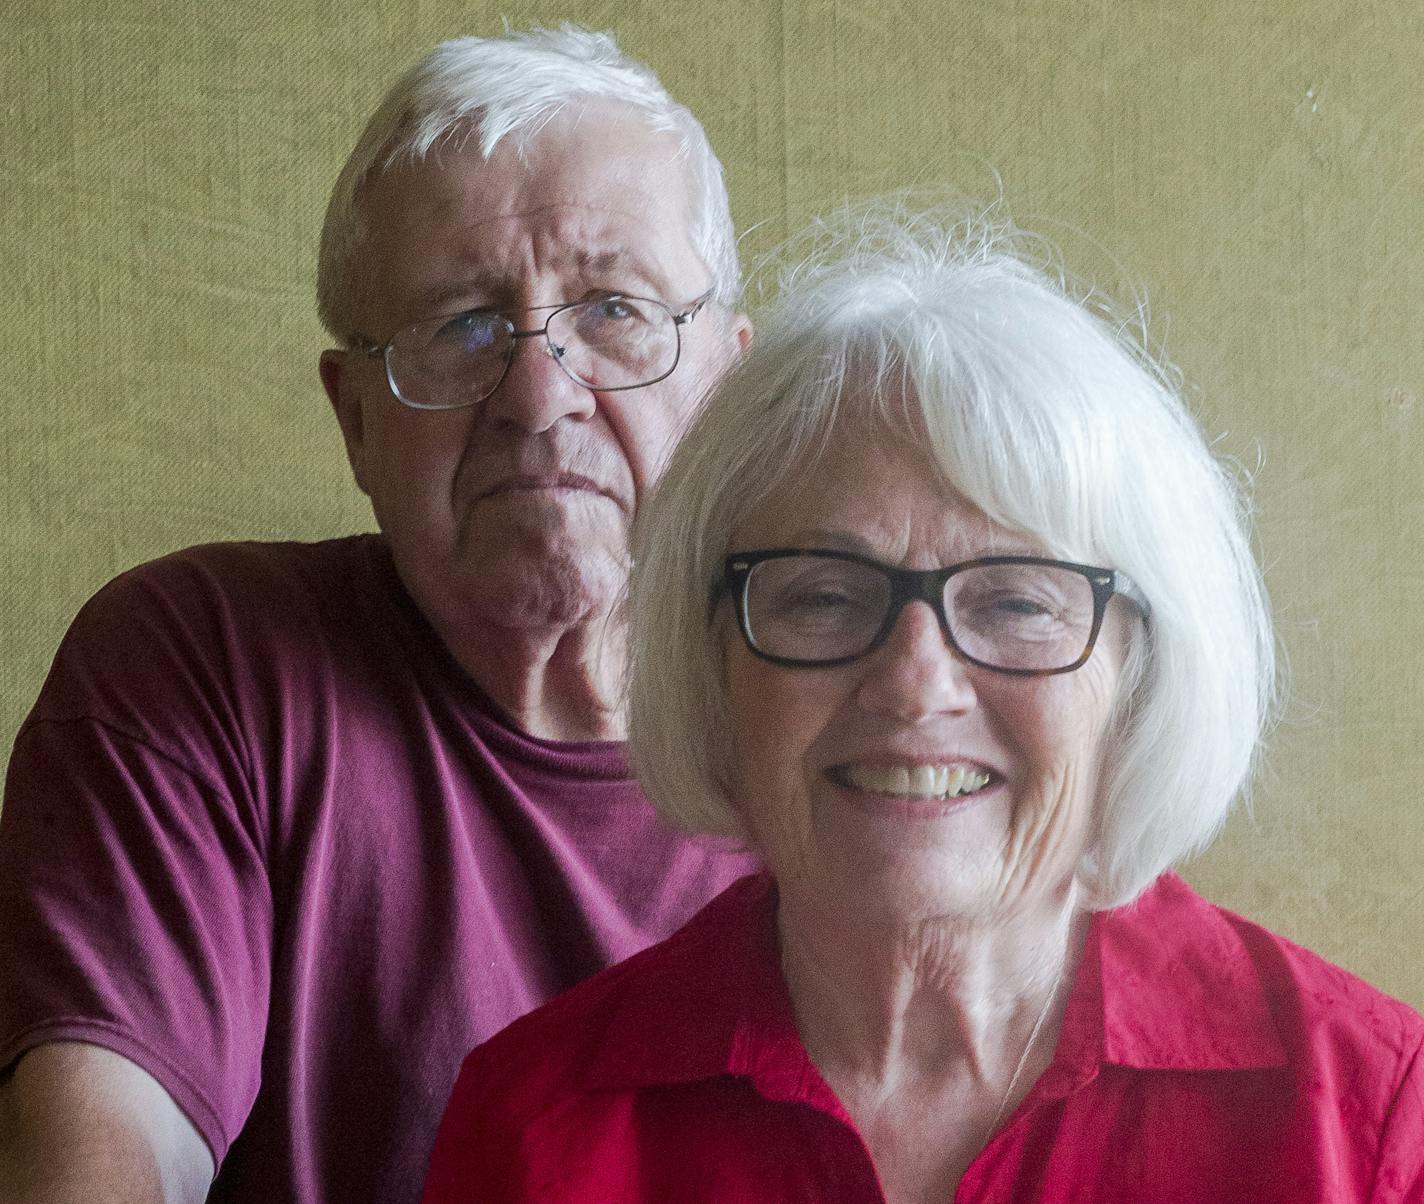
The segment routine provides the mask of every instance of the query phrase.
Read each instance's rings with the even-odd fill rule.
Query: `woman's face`
[[[1013,677],[971,665],[949,648],[929,604],[908,602],[885,642],[858,660],[836,667],[788,668],[762,660],[747,650],[728,608],[724,610],[725,675],[732,736],[731,798],[783,890],[806,902],[891,922],[993,919],[1055,899],[1066,889],[1093,827],[1102,741],[1125,656],[1130,611],[1115,598],[1089,662],[1072,672],[1046,677]],[[848,550],[905,568],[933,568],[991,554],[1045,554],[1045,548],[994,523],[945,488],[923,453],[904,442],[886,438],[844,439],[807,481],[780,493],[733,533],[733,551],[791,546]]]

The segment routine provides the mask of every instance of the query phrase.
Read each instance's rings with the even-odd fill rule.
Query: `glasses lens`
[[[550,316],[547,335],[563,367],[580,382],[593,389],[628,388],[650,383],[667,375],[677,363],[679,348],[678,328],[669,309],[656,301],[619,296],[596,299],[565,308]]]
[[[752,643],[766,655],[810,662],[833,660],[858,654],[868,649],[880,627],[890,600],[889,580],[870,566],[829,557],[799,555],[764,560],[754,565],[747,580],[746,615]]]
[[[979,566],[950,577],[945,586],[945,611],[956,642],[964,654],[984,664],[1001,669],[1046,671],[1066,668],[1077,663],[1087,650],[1095,618],[1095,598],[1088,578],[1073,570],[1049,565],[1007,564]]]
[[[467,312],[431,319],[408,328],[396,336],[387,353],[388,372],[398,396],[409,404],[426,408],[453,408],[473,404],[490,395],[502,379],[512,343],[510,322],[501,315]]]

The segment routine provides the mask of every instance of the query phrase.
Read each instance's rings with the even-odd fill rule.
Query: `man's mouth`
[[[503,478],[481,493],[481,497],[488,498],[512,493],[551,492],[564,491],[594,493],[603,492],[595,482],[589,478],[574,473],[555,473],[551,474],[521,474]]]
[[[854,789],[900,798],[941,799],[961,797],[975,793],[989,784],[993,776],[986,770],[961,764],[874,765],[857,763],[834,766],[828,775],[840,784]]]

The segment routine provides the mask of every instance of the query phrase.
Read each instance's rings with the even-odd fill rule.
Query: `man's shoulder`
[[[121,573],[99,591],[89,606],[126,602],[142,595],[180,598],[267,597],[276,594],[312,593],[327,594],[349,591],[355,578],[370,577],[373,566],[379,563],[383,545],[375,535],[358,535],[316,542],[282,542],[238,541],[197,545],[164,555]]]
[[[293,677],[315,657],[333,658],[332,644],[355,625],[367,621],[373,595],[381,592],[381,547],[372,536],[360,536],[317,543],[225,543],[186,548],[128,570],[105,585],[81,609],[63,639],[31,719],[108,718],[122,729],[147,730],[159,712],[201,712],[219,697],[271,695],[280,681]],[[360,641],[359,631],[344,638]]]
[[[219,646],[322,621],[332,616],[359,613],[358,601],[379,587],[382,547],[375,536],[355,536],[314,543],[236,542],[201,545],[177,551],[125,571],[106,584],[80,610],[66,636],[65,647],[70,654],[103,653],[118,645],[150,646],[156,655],[174,644]]]

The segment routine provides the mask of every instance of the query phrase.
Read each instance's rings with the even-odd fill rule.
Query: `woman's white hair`
[[[318,312],[325,328],[342,342],[354,335],[352,314],[361,278],[359,255],[367,234],[360,205],[366,183],[393,167],[421,161],[434,150],[473,138],[486,159],[504,139],[512,137],[522,150],[567,106],[592,100],[614,100],[639,112],[652,131],[674,134],[689,177],[690,241],[712,274],[715,298],[728,305],[736,302],[741,279],[723,170],[697,118],[668,94],[650,68],[621,54],[611,35],[566,24],[555,30],[540,29],[493,38],[463,37],[442,42],[398,79],[376,109],[337,179],[328,204],[320,242],[317,285]]]
[[[1051,555],[1123,570],[1137,582],[1152,604],[1151,619],[1133,641],[1105,744],[1097,829],[1079,872],[1094,908],[1130,901],[1164,869],[1209,842],[1247,782],[1275,697],[1273,635],[1261,578],[1250,549],[1245,499],[1212,454],[1172,383],[1126,322],[1110,320],[1099,297],[1076,297],[1042,244],[988,214],[955,212],[913,216],[893,205],[819,224],[793,246],[803,259],[783,274],[778,303],[760,321],[749,357],[714,392],[639,521],[631,596],[630,735],[634,767],[663,815],[694,831],[741,833],[727,794],[729,747],[721,662],[725,624],[712,614],[734,530],[777,490],[813,473],[832,441],[876,428],[921,440],[949,486],[1002,526],[1027,533]]]

